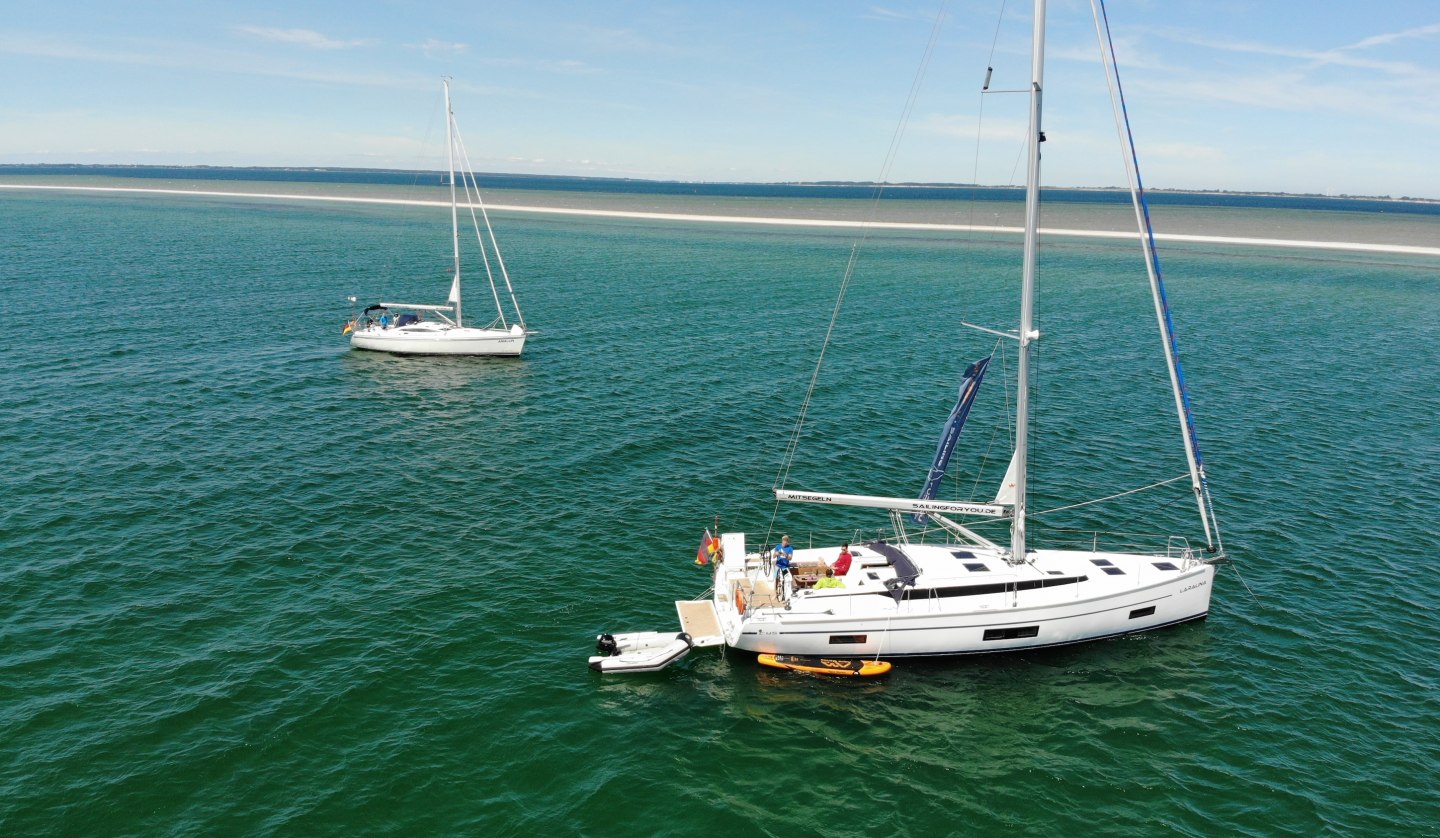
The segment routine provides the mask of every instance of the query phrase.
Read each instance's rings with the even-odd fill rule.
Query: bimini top
[[[887,586],[898,598],[898,592],[902,587],[913,586],[921,571],[908,556],[900,548],[887,544],[882,541],[875,541],[866,545],[867,548],[886,558],[895,571],[895,580],[887,580]]]

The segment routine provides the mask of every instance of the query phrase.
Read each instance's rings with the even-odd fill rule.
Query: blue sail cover
[[[972,406],[986,370],[993,355],[971,364],[963,374],[956,405],[947,419],[925,484],[919,498],[923,500],[930,500],[935,498],[948,467],[949,460],[955,448],[965,421]],[[918,514],[911,517],[916,524],[924,524],[928,519],[928,515]]]

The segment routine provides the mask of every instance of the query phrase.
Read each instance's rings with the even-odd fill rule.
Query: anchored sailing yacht
[[[446,305],[382,302],[367,307],[360,315],[345,324],[344,332],[351,335],[351,347],[399,354],[489,356],[520,356],[528,333],[473,173],[468,162],[451,105],[449,81],[444,84],[452,229],[453,261],[451,285]],[[460,195],[457,190],[457,163],[459,167],[459,186],[465,194],[465,203],[496,308],[496,317],[484,327],[466,327],[462,320]],[[508,319],[497,282],[497,273],[513,311],[513,322]]]
[[[806,587],[807,576],[838,558],[839,546],[795,548],[790,571],[776,575],[774,556],[739,532],[722,533],[714,569],[712,611],[695,618],[697,602],[678,602],[683,627],[701,646],[714,641],[757,653],[843,658],[957,655],[1057,646],[1145,631],[1207,617],[1216,562],[1223,554],[1171,327],[1138,173],[1129,165],[1137,220],[1182,436],[1205,545],[1201,547],[1180,536],[1160,537],[1153,549],[1105,551],[1097,539],[1089,549],[1055,549],[1031,544],[1027,536],[1027,482],[1030,411],[1030,353],[1039,336],[1034,324],[1045,12],[1045,0],[1036,0],[1034,16],[1032,78],[1028,91],[1030,111],[1025,231],[1018,324],[1014,331],[992,332],[1017,347],[1015,443],[1011,464],[993,501],[976,503],[934,499],[935,469],[920,498],[874,497],[822,491],[775,490],[777,502],[859,506],[888,511],[892,525],[887,537],[851,547],[853,559],[839,587]],[[1010,521],[1008,544],[985,538],[960,520],[974,517]],[[980,379],[985,365],[979,362],[969,370],[951,426],[956,433]],[[1124,120],[1117,75],[1108,56],[1106,62],[1117,119]],[[907,530],[907,524],[926,523],[923,542]],[[948,453],[944,439],[936,459],[942,473]],[[1128,130],[1121,132],[1129,161]]]

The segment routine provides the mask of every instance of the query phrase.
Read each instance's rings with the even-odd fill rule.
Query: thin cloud
[[[1415,77],[1428,75],[1427,71],[1411,63],[1368,59],[1352,55],[1349,51],[1359,46],[1320,50],[1278,46],[1250,41],[1213,39],[1202,37],[1186,37],[1178,39],[1196,46],[1239,54],[1245,54],[1302,60],[1314,67],[1329,65],[1374,70],[1396,76]],[[1382,35],[1365,41],[1379,39],[1393,40],[1407,33],[1397,33],[1393,35]],[[1377,44],[1386,40],[1376,40]]]
[[[1137,35],[1122,35],[1113,35],[1112,40],[1120,67],[1130,75],[1143,70],[1148,73],[1177,71],[1175,67],[1165,55],[1163,49],[1156,49]],[[1047,61],[1070,61],[1094,66],[1100,63],[1102,54],[1091,32],[1091,37],[1078,39],[1070,42],[1061,42],[1047,48]],[[1017,53],[1028,55],[1028,50]]]
[[[141,66],[230,73],[240,76],[254,76],[349,86],[358,86],[400,90],[429,89],[430,79],[412,73],[358,72],[324,69],[306,70],[258,60],[252,53],[207,49],[181,43],[167,43],[163,49],[150,44],[130,49],[99,48],[42,36],[12,37],[0,32],[0,54],[22,55],[125,66]]]
[[[975,116],[932,113],[912,123],[911,129],[917,134],[973,142],[977,136],[977,121]],[[1006,118],[989,117],[979,131],[985,141],[1011,142],[1024,139],[1028,132],[1028,123]]]
[[[0,33],[0,54],[23,55],[70,60],[120,64],[168,66],[173,63],[170,58],[147,51],[128,51],[95,48],[77,43],[62,41],[46,35],[13,36]]]
[[[365,40],[336,40],[311,30],[299,29],[282,29],[252,26],[238,26],[235,30],[243,34],[272,42],[296,45],[314,49],[328,50],[353,48],[367,45],[372,42]]]
[[[485,63],[497,67],[517,68],[529,71],[537,71],[563,75],[592,75],[601,74],[606,71],[579,60],[569,59],[530,59],[494,58],[485,59]]]
[[[642,54],[666,53],[673,52],[672,48],[663,45],[633,29],[627,28],[597,28],[582,30],[580,40],[596,51],[615,53]]]
[[[1413,28],[1399,32],[1383,34],[1369,37],[1354,44],[1339,48],[1352,51],[1390,43],[1395,41],[1413,38],[1422,38],[1436,35],[1440,35],[1440,23]]]
[[[928,21],[933,19],[933,14],[910,11],[903,12],[881,6],[870,6],[866,13],[861,15],[862,19],[897,21]]]
[[[1158,161],[1171,161],[1212,164],[1226,162],[1228,157],[1225,151],[1214,146],[1183,142],[1157,142],[1146,145],[1144,150],[1146,159],[1152,158]]]
[[[406,45],[407,48],[421,50],[427,57],[444,56],[457,56],[468,52],[469,48],[467,44],[443,41],[432,38],[422,43]]]
[[[1440,92],[1440,75],[1432,69],[1408,62],[1367,57],[1357,51],[1363,47],[1440,34],[1440,24],[1368,37],[1346,47],[1315,49],[1291,47],[1251,40],[1216,38],[1169,33],[1172,40],[1214,50],[1269,59],[1271,67],[1244,73],[1232,72],[1228,78],[1196,73],[1181,77],[1172,73],[1169,83],[1159,79],[1133,81],[1136,87],[1146,86],[1182,100],[1221,102],[1274,110],[1343,114],[1353,118],[1376,117],[1423,125],[1433,125],[1437,120],[1427,102]]]
[[[1261,111],[1278,111],[1339,114],[1352,118],[1374,118],[1428,126],[1440,125],[1440,116],[1425,108],[1415,106],[1415,96],[1395,87],[1377,87],[1361,89],[1345,84],[1318,84],[1307,81],[1303,75],[1291,72],[1258,77],[1193,79],[1164,82],[1137,81],[1133,87],[1171,100],[1233,104]]]

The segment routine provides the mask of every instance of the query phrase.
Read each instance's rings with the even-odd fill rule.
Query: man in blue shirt
[[[782,535],[781,544],[774,550],[775,560],[775,578],[778,586],[786,572],[790,571],[794,550],[788,535]]]

